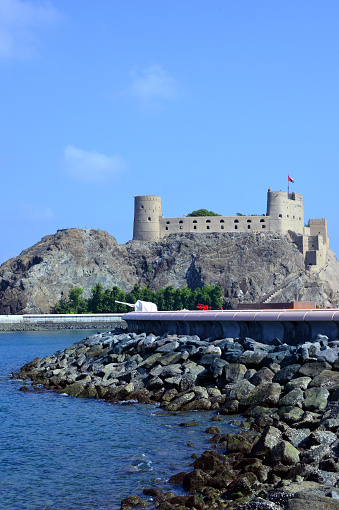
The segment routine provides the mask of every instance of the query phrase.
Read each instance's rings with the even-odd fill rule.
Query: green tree
[[[173,287],[171,286],[169,286],[165,288],[164,293],[164,298],[165,304],[164,302],[165,310],[171,311],[175,309],[175,291]]]
[[[223,306],[223,293],[221,285],[217,285],[212,289],[211,293],[212,301],[211,303],[212,309],[217,310],[221,310]]]
[[[189,309],[190,307],[190,302],[192,298],[192,292],[188,287],[184,287],[181,289],[181,294],[182,308]]]
[[[111,313],[126,313],[131,310],[131,308],[125,305],[119,303],[114,302],[117,301],[127,302],[126,295],[119,287],[116,286],[115,285],[111,291],[110,301],[111,303]]]
[[[165,297],[164,295],[165,289],[159,289],[157,293],[156,292],[156,297],[155,302],[159,311],[161,311],[166,310],[165,305]]]
[[[53,306],[53,312],[59,314],[67,314],[71,313],[70,310],[70,303],[63,298],[61,298],[57,304]]]
[[[83,297],[83,289],[78,287],[74,287],[76,288],[71,289],[69,293],[69,299],[71,311],[71,313],[86,313],[87,309],[87,304]]]
[[[201,209],[193,211],[191,213],[187,214],[187,217],[191,217],[208,216],[221,216],[221,215],[212,211],[208,211],[207,209]]]
[[[103,313],[104,291],[102,285],[98,283],[92,288],[91,292],[91,296],[88,301],[88,309],[90,312],[97,313]]]

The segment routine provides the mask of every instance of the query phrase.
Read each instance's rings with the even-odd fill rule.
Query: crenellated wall
[[[267,214],[260,216],[225,216],[183,217],[163,218],[161,211],[161,197],[154,195],[135,196],[135,204],[133,240],[144,241],[155,241],[174,233],[195,233],[238,232],[242,233],[275,232],[286,234],[290,232],[294,234],[293,238],[304,256],[306,266],[315,269],[319,269],[325,264],[327,249],[329,245],[327,234],[327,224],[326,219],[310,219],[308,227],[304,227],[303,196],[294,192],[290,193],[282,191],[273,191],[269,187],[267,195]]]

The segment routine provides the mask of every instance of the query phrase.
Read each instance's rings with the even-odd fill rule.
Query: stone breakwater
[[[152,497],[152,507],[161,510],[192,508],[198,510],[229,508],[244,509],[302,510],[312,504],[315,509],[339,509],[339,440],[337,436],[339,428],[339,340],[329,341],[325,335],[319,335],[315,341],[296,346],[283,345],[277,338],[266,344],[259,343],[249,338],[242,340],[229,338],[212,341],[202,341],[199,337],[167,334],[157,337],[151,335],[130,333],[120,332],[95,334],[67,348],[43,359],[37,358],[23,367],[19,373],[12,376],[32,380],[33,387],[43,387],[77,397],[92,397],[114,402],[130,400],[146,403],[158,403],[168,412],[195,410],[215,410],[213,418],[219,424],[209,427],[205,432],[211,435],[211,449],[192,462],[192,472],[175,474],[169,481],[173,484],[181,484],[187,493],[183,496],[153,488],[145,489],[144,494]],[[238,433],[222,433],[223,415],[242,414],[245,418]],[[121,507],[125,510],[150,503],[137,496],[131,496],[122,501]],[[26,384],[21,390],[30,390]]]

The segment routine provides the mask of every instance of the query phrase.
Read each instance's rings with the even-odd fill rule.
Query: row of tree
[[[135,304],[137,300],[148,301],[155,303],[159,310],[169,310],[167,311],[186,309],[192,310],[197,309],[198,305],[204,305],[209,308],[214,309],[222,309],[222,288],[218,285],[214,286],[206,285],[193,291],[186,287],[179,289],[174,289],[171,285],[156,292],[144,287],[140,287],[136,284],[131,292],[126,293],[115,285],[112,290],[103,288],[101,284],[96,284],[91,291],[91,295],[87,300],[83,296],[83,289],[78,287],[71,289],[67,299],[62,298],[54,307],[54,313],[125,313],[132,310],[131,307],[117,303],[115,301],[122,301],[128,303]]]

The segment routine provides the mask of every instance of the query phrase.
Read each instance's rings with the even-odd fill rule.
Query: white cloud
[[[30,204],[24,203],[26,204],[22,204],[22,208],[23,214],[25,218],[31,221],[45,221],[54,218],[54,214],[51,208],[47,206],[38,206]]]
[[[131,83],[126,92],[127,97],[135,100],[142,106],[150,106],[162,100],[172,99],[178,95],[178,84],[176,79],[171,76],[169,72],[164,69],[159,65],[153,65],[146,69],[133,69],[130,73],[131,79]]]
[[[119,173],[126,170],[127,166],[124,160],[119,156],[110,157],[93,151],[90,152],[79,149],[69,144],[64,150],[64,167],[68,175],[78,180],[89,183],[100,183],[110,181]]]
[[[25,59],[32,57],[35,53],[35,48],[37,44],[37,30],[52,23],[59,18],[59,14],[52,6],[49,2],[22,0],[0,0],[0,57],[8,59],[16,58]]]

